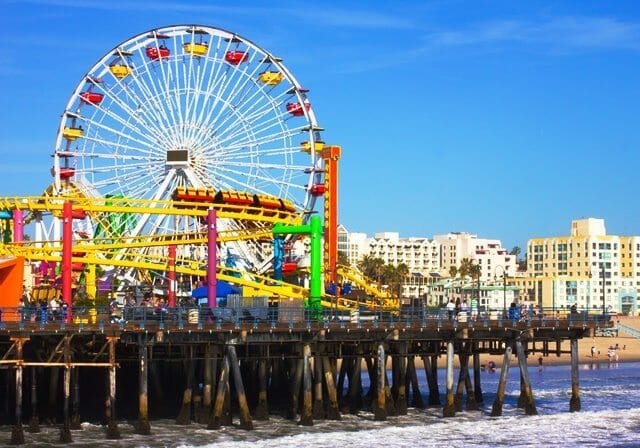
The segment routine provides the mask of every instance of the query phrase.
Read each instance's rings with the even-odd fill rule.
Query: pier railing
[[[444,309],[422,308],[399,311],[395,309],[371,311],[363,310],[342,311],[329,309],[318,312],[299,307],[271,306],[249,307],[221,307],[183,306],[171,307],[129,306],[115,309],[105,306],[74,306],[69,314],[66,308],[52,308],[41,306],[0,307],[0,330],[9,329],[49,330],[67,327],[132,330],[151,328],[158,329],[190,329],[257,328],[344,327],[435,327],[439,328],[474,327],[519,327],[523,326],[552,327],[562,325],[601,328],[610,328],[613,324],[610,314],[594,314],[585,312],[561,313],[551,309],[544,309],[537,313],[531,313],[524,316],[512,316],[499,310],[472,314],[467,312],[451,313]]]

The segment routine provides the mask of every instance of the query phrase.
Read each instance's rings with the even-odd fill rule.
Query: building
[[[598,312],[603,309],[617,312],[637,314],[638,308],[638,290],[640,286],[640,237],[607,235],[604,219],[587,218],[572,221],[570,235],[529,239],[527,246],[527,277],[518,279],[528,298],[544,307],[565,308],[575,304],[581,309],[587,309],[591,312]]]
[[[475,235],[464,232],[455,232],[442,235],[434,235],[434,241],[440,245],[440,274],[449,276],[449,270],[452,266],[459,267],[463,258],[467,258],[480,265],[481,271],[480,278],[482,282],[490,282],[498,278],[515,276],[517,265],[516,256],[511,254],[501,246],[500,240],[488,239],[480,239]]]

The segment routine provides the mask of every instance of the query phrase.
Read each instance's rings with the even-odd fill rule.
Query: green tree
[[[337,256],[337,264],[339,265],[346,266],[350,266],[350,265],[347,254],[343,251],[338,251]]]
[[[361,270],[364,275],[368,277],[377,280],[379,283],[382,279],[382,276],[385,263],[381,258],[377,258],[366,254],[358,264],[358,268]]]
[[[456,279],[454,278],[457,277],[458,273],[458,271],[457,267],[452,265],[449,269],[449,275],[452,279]]]

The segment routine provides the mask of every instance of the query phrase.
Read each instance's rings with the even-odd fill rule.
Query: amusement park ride
[[[40,197],[0,197],[0,224],[4,232],[0,256],[25,260],[27,275],[24,282],[35,298],[59,297],[71,306],[82,289],[90,300],[139,283],[158,285],[171,306],[176,303],[177,277],[189,279],[188,285],[207,285],[208,306],[217,306],[219,282],[231,284],[245,296],[267,296],[273,301],[292,298],[303,299],[313,308],[398,307],[397,301],[383,293],[357,270],[337,264],[338,166],[342,148],[325,144],[308,94],[279,58],[241,36],[214,27],[185,25],[159,29],[129,38],[107,53],[80,79],[62,114],[53,154],[52,183]],[[311,265],[286,257],[286,250],[305,234],[311,238]],[[17,304],[23,284],[1,281],[5,305]],[[358,300],[339,296],[340,286],[347,282],[365,292]]]

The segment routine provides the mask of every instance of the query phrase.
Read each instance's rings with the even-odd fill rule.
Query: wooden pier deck
[[[0,323],[0,375],[6,387],[0,387],[0,399],[6,404],[0,411],[0,424],[13,424],[12,444],[25,442],[23,423],[35,431],[42,420],[61,424],[60,441],[72,441],[72,430],[82,420],[104,421],[107,437],[118,438],[118,419],[136,420],[138,433],[150,434],[152,418],[175,418],[177,424],[201,423],[213,430],[235,420],[241,428],[252,429],[254,419],[265,419],[274,412],[308,426],[318,419],[339,419],[341,414],[370,409],[378,420],[406,413],[407,407],[442,406],[442,417],[452,417],[466,406],[470,411],[483,402],[479,357],[481,353],[501,354],[505,358],[491,415],[501,415],[510,358],[515,354],[521,374],[520,405],[526,414],[537,414],[526,366],[526,356],[572,353],[572,393],[568,410],[580,410],[577,358],[577,340],[612,324],[607,316],[541,316],[524,321],[500,319],[450,320],[437,316],[352,316],[341,320],[316,318],[282,310],[266,319],[212,319],[209,314],[168,313],[166,317],[112,322],[103,316],[72,321],[41,321],[24,317]],[[437,363],[439,357],[446,359],[447,372],[443,398],[438,384]],[[419,384],[416,368],[424,368],[426,384]],[[453,359],[458,356],[457,383],[454,377]],[[369,379],[370,388],[362,388],[362,377]]]

